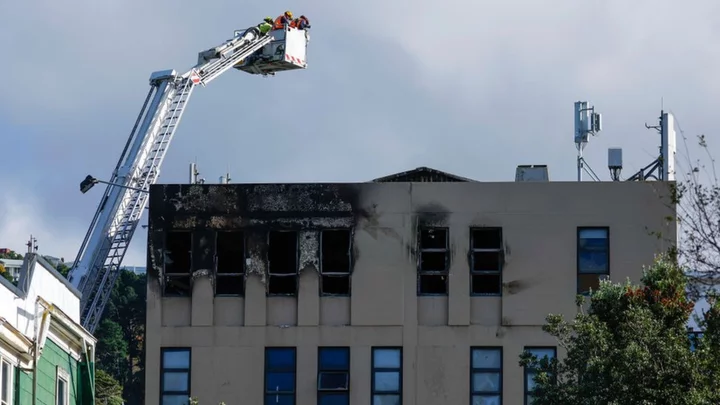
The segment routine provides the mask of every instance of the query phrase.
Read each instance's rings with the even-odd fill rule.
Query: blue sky
[[[202,176],[212,183],[229,169],[233,182],[362,181],[419,166],[428,166],[484,181],[512,181],[517,164],[548,164],[552,181],[575,179],[572,109],[574,100],[587,99],[604,115],[604,131],[589,144],[585,157],[596,172],[608,180],[607,147],[623,147],[626,175],[630,175],[656,157],[658,137],[642,125],[656,122],[663,97],[666,110],[672,110],[687,136],[705,133],[714,144],[720,100],[720,1],[698,0],[683,6],[671,0],[557,0],[550,3],[531,0],[475,1],[367,1],[333,2],[314,0],[248,2],[223,0],[64,0],[31,0],[0,3],[0,44],[4,57],[0,70],[4,79],[0,95],[0,190],[0,246],[21,250],[31,233],[37,237],[41,253],[73,259],[103,191],[98,187],[83,196],[77,186],[87,173],[106,180],[114,167],[148,89],[147,79],[153,71],[171,68],[184,72],[194,64],[198,52],[228,39],[234,30],[258,23],[265,15],[274,17],[288,8],[307,15],[313,24],[307,70],[288,72],[269,79],[232,71],[195,92],[161,170],[160,183],[187,182],[188,162],[197,161]],[[124,263],[128,265],[144,265],[145,232],[138,232]]]

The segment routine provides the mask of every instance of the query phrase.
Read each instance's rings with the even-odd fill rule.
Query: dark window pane
[[[329,393],[321,392],[318,393],[319,399],[319,405],[349,405],[349,393]]]
[[[349,348],[320,348],[319,359],[320,357],[320,362],[319,366],[320,370],[349,370]]]
[[[348,385],[348,377],[349,377],[347,372],[322,372],[319,376],[319,389],[324,390],[329,390],[346,389]]]
[[[295,367],[295,350],[292,348],[275,348],[271,349],[268,349],[266,353],[267,357],[267,362],[268,368],[280,369],[289,369],[293,370]]]
[[[277,373],[269,372],[266,376],[266,391],[271,392],[290,392],[294,391],[295,385],[295,373]]]
[[[265,400],[265,405],[294,405],[295,403],[294,394],[273,394],[271,395],[266,395]]]

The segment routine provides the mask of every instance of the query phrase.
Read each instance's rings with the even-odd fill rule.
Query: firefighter
[[[286,11],[284,14],[278,17],[274,20],[273,29],[274,30],[284,29],[285,27],[290,25],[292,23],[293,19],[293,13],[290,11]]]
[[[257,28],[260,30],[261,35],[265,35],[266,34],[273,29],[273,19],[270,17],[266,17],[263,21],[262,23],[258,24]]]
[[[311,26],[307,17],[303,15],[301,15],[298,19],[294,20],[294,27],[301,30],[305,30],[311,28]]]

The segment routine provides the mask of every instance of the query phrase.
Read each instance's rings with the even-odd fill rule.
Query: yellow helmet
[[[286,11],[285,14],[285,16],[289,18],[293,18],[293,13],[290,11]]]

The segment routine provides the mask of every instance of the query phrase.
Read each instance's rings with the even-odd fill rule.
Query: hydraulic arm
[[[273,38],[268,35],[261,36],[257,29],[249,29],[219,46],[200,53],[198,65],[182,75],[178,75],[174,70],[155,72],[150,76],[150,89],[106,189],[68,277],[70,282],[81,292],[81,320],[84,327],[92,333],[96,330],[119,274],[121,263],[147,203],[149,187],[157,181],[162,163],[195,86],[199,84],[204,86],[269,43]],[[89,176],[81,184],[81,191],[85,192],[98,181]]]

